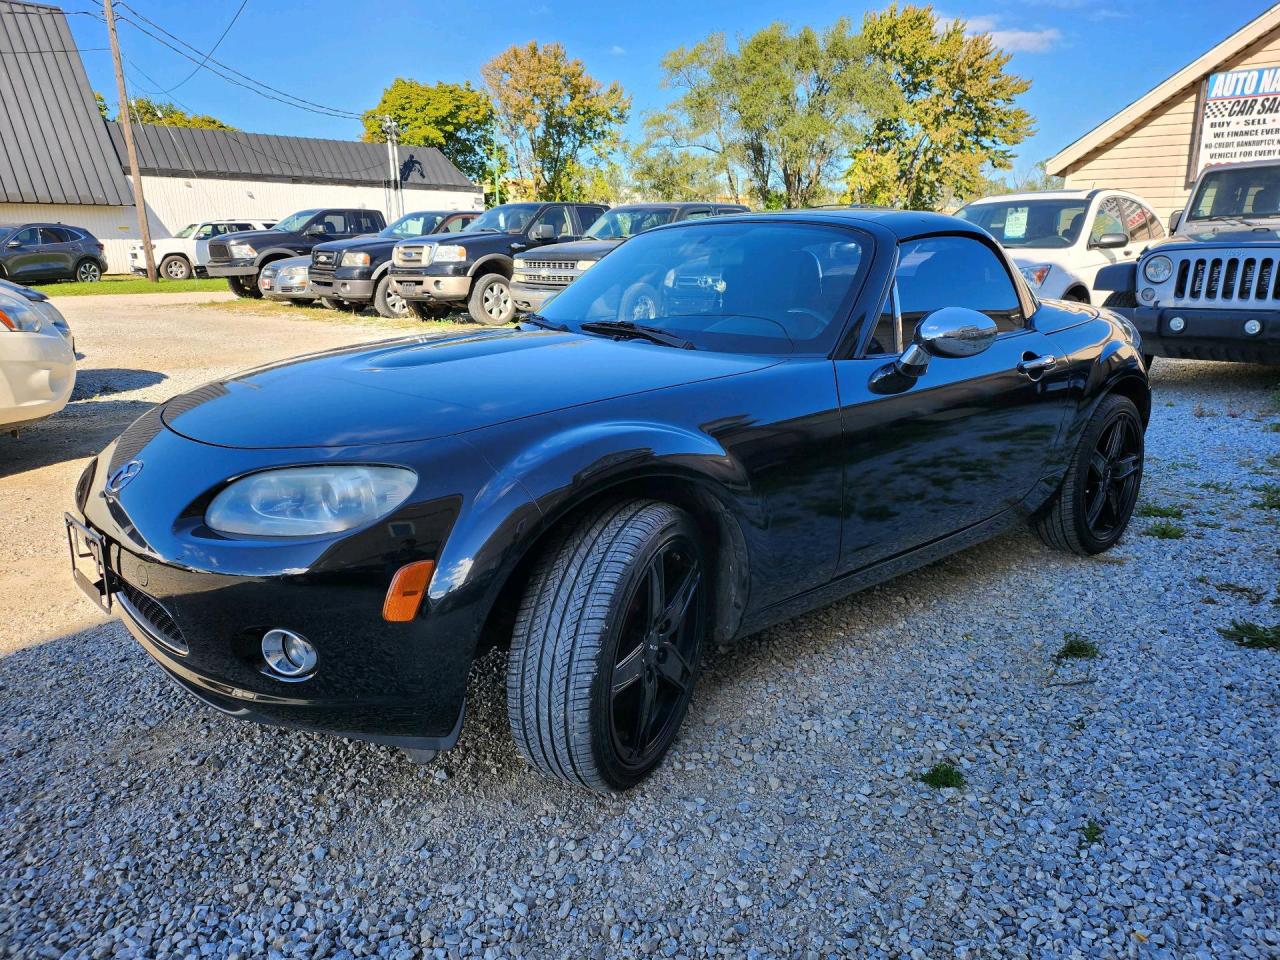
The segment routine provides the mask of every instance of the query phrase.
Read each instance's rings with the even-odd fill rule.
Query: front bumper
[[[1280,312],[1261,310],[1139,306],[1119,310],[1131,319],[1141,335],[1142,353],[1171,358],[1263,363],[1280,363]],[[1255,319],[1262,327],[1257,334],[1245,333],[1245,323]],[[1182,319],[1184,326],[1180,332],[1172,331],[1169,322],[1176,317]]]
[[[346,278],[333,274],[327,275],[312,275],[310,279],[311,286],[317,296],[333,297],[344,300],[364,302],[372,300],[376,286],[376,280],[361,278]]]
[[[552,288],[529,285],[525,283],[516,282],[511,284],[510,291],[517,308],[522,311],[537,312],[551,299],[560,293],[564,288]]]
[[[259,272],[259,267],[255,260],[234,260],[230,261],[211,261],[205,269],[209,277],[236,277],[253,276]]]
[[[30,332],[0,330],[0,395],[0,427],[11,428],[45,418],[63,410],[75,385],[76,367],[72,342],[53,330]]]
[[[392,267],[390,271],[392,290],[406,300],[415,300],[454,302],[465,300],[469,295],[473,279],[467,275],[440,274],[428,272],[431,268],[415,270],[410,268],[400,268]]]

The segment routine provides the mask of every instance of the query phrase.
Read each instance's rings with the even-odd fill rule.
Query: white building
[[[60,8],[12,0],[0,0],[0,141],[0,223],[59,222],[86,228],[104,243],[110,271],[128,271],[128,247],[139,239],[123,136],[118,124],[101,120],[80,57]],[[280,219],[297,210],[331,205],[381,210],[389,219],[396,213],[395,182],[384,144],[135,124],[135,137],[152,237],[165,237],[200,219]],[[400,200],[404,210],[483,209],[483,193],[435,148],[403,146],[398,149]]]

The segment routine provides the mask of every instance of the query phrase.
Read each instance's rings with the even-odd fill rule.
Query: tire
[[[373,304],[376,311],[380,316],[387,318],[399,318],[408,316],[410,312],[408,302],[391,290],[391,278],[389,274],[384,274],[376,285],[373,298]]]
[[[1062,299],[1067,302],[1071,302],[1089,304],[1089,298],[1087,294],[1078,289],[1073,289],[1064,294]]]
[[[533,570],[515,622],[507,672],[508,717],[520,753],[543,775],[604,794],[626,790],[638,784],[660,763],[677,735],[691,696],[707,626],[706,564],[698,531],[688,514],[669,504],[646,500],[618,503],[594,513],[554,539]],[[656,605],[650,594],[657,568],[669,587],[657,590]]]
[[[498,326],[508,323],[514,318],[516,311],[515,304],[510,292],[509,280],[501,274],[487,274],[475,280],[468,301],[468,309],[472,318],[476,323],[489,326]]]
[[[245,299],[261,299],[263,295],[257,284],[257,277],[247,278],[234,276],[226,278],[229,288],[237,297]]]
[[[620,302],[618,319],[642,323],[656,318],[658,309],[659,297],[657,290],[647,283],[638,283],[629,288],[622,297]]]
[[[1133,308],[1137,306],[1137,302],[1136,295],[1131,291],[1116,291],[1109,294],[1105,299],[1102,305],[1105,308]]]
[[[100,281],[102,274],[100,265],[92,259],[86,258],[78,262],[75,268],[75,280],[79,282],[92,283]]]
[[[170,255],[163,258],[159,266],[159,275],[165,279],[178,281],[189,279],[192,275],[191,265],[187,259],[180,255]]]
[[[408,312],[421,321],[439,321],[447,317],[451,308],[446,304],[418,300],[416,301],[405,301]]]
[[[352,311],[352,305],[341,299],[327,296],[319,298],[319,303],[327,309],[342,311]]]
[[[299,298],[288,298],[287,302],[292,306],[303,307],[311,307],[315,305],[317,301],[315,299]]]
[[[1098,405],[1083,433],[1061,486],[1053,499],[1033,521],[1034,528],[1042,541],[1050,547],[1082,556],[1090,556],[1107,550],[1120,540],[1132,517],[1142,479],[1144,447],[1143,427],[1137,408],[1128,398],[1113,394],[1105,397]],[[1114,457],[1105,452],[1114,441],[1116,429],[1124,432]]]

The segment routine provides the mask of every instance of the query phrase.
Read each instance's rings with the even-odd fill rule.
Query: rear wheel
[[[706,570],[699,533],[688,514],[671,505],[653,501],[629,501],[600,510],[554,541],[533,571],[514,628],[507,675],[508,713],[517,746],[529,762],[545,775],[602,793],[626,790],[643,780],[661,761],[677,735],[692,694],[706,628]]]
[[[1089,300],[1087,293],[1077,287],[1065,293],[1063,297],[1064,301],[1088,304]]]
[[[259,299],[263,296],[258,286],[256,277],[239,277],[234,276],[226,278],[230,289],[237,297],[248,299]]]
[[[180,255],[169,255],[162,260],[159,269],[160,275],[169,280],[185,280],[190,278],[192,273],[191,265],[186,258]]]
[[[388,318],[406,317],[409,313],[408,303],[401,296],[392,289],[390,274],[384,274],[377,283],[374,294],[373,303],[375,309],[379,315]]]
[[[1144,454],[1143,426],[1137,408],[1128,398],[1112,394],[1103,399],[1089,421],[1058,493],[1034,522],[1036,532],[1046,544],[1057,549],[1086,556],[1107,550],[1120,540],[1131,519],[1142,479]]]
[[[332,310],[349,311],[353,309],[352,305],[346,301],[333,297],[320,297],[319,302],[325,307]]]
[[[98,282],[101,278],[101,267],[96,261],[89,259],[84,259],[77,264],[75,272],[76,281],[89,283]]]
[[[405,301],[408,311],[418,319],[424,321],[439,321],[447,317],[450,311],[449,305],[427,301],[416,301]]]
[[[515,314],[515,305],[507,278],[499,274],[488,274],[478,279],[473,286],[469,299],[468,308],[472,318],[476,323],[496,326],[510,322]]]

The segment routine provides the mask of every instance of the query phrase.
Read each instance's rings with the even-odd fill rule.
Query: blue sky
[[[225,64],[292,94],[356,112],[370,108],[393,77],[478,82],[480,64],[513,42],[560,40],[600,81],[618,80],[634,98],[629,134],[636,135],[643,111],[662,107],[669,95],[660,86],[659,60],[666,51],[720,30],[732,35],[756,31],[784,12],[788,22],[824,25],[845,14],[859,21],[864,10],[883,7],[813,0],[797,7],[760,0],[655,0],[623,4],[574,0],[508,2],[478,12],[475,4],[275,0],[251,0],[214,55]],[[1034,82],[1021,104],[1036,118],[1038,132],[1019,148],[1019,168],[1048,157],[1268,8],[1271,0],[1235,0],[1217,4],[1194,0],[1129,0],[947,0],[935,9],[989,31],[1014,55],[1010,69]],[[164,97],[249,131],[308,136],[358,138],[358,122],[317,115],[265,100],[202,71]],[[207,50],[227,25],[240,0],[130,0],[138,10],[200,50]],[[145,93],[154,85],[139,75],[139,69],[163,89],[180,83],[194,65],[126,25],[121,26],[122,48],[135,65],[131,91]],[[93,86],[115,104],[115,86],[107,52],[104,25],[87,17],[70,17]],[[92,0],[65,0],[66,10],[93,9]]]

